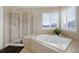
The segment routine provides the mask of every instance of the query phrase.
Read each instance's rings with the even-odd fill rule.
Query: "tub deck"
[[[66,51],[64,52],[67,53],[79,53],[79,40],[73,39],[73,40],[69,46],[68,47]],[[20,52],[23,53],[36,53],[30,49],[25,49],[25,48]],[[45,52],[48,53],[53,53],[51,52]],[[40,51],[40,53],[41,53],[41,52]]]

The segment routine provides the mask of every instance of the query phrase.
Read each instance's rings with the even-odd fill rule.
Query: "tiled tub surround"
[[[39,41],[34,39],[35,36],[32,35],[30,36],[25,37],[23,41],[24,41],[24,48],[25,46],[24,51],[29,50],[30,52],[43,53],[51,53],[62,52],[60,53],[67,52],[76,52],[76,51],[79,52],[78,50],[75,51],[75,48],[72,47],[77,47],[79,45],[75,46],[77,41],[75,40],[76,41],[73,40],[68,46],[65,50],[62,50],[57,48],[53,46],[50,46],[50,45]]]

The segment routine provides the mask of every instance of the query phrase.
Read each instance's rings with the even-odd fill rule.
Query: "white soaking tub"
[[[62,50],[66,50],[66,49],[71,42],[73,40],[68,38],[55,35],[38,35],[36,38],[36,39],[41,41],[54,47]]]
[[[68,38],[55,35],[41,34],[43,35],[37,35],[36,37],[32,37],[32,40],[37,42],[40,43],[40,44],[45,46],[51,49],[52,49],[57,52],[65,52],[65,51],[69,45],[71,43],[72,39]],[[39,45],[36,47],[35,47],[36,49]],[[36,45],[38,44],[33,43]],[[32,43],[32,45],[31,48],[33,45]],[[40,49],[39,47],[38,49]],[[42,46],[42,48],[43,48],[43,47]],[[42,49],[41,48],[41,50],[42,50]],[[44,48],[44,50],[45,50],[45,49]]]
[[[60,52],[61,53],[66,52],[66,50],[70,44],[72,40],[72,39],[60,36],[54,35],[42,34],[40,35],[34,35],[26,36],[24,40],[24,45],[26,49],[27,46],[29,50],[30,49],[32,52],[41,53],[55,53]],[[25,43],[30,42],[27,44]],[[28,40],[29,40],[29,41],[28,42]]]

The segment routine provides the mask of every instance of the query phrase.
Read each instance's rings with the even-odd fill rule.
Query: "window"
[[[61,29],[73,32],[76,32],[77,30],[77,26],[76,13],[76,7],[66,7],[61,10],[61,14],[59,16],[59,12],[45,13],[42,14],[43,24],[42,22],[43,26],[43,29],[52,29],[59,28],[60,26]],[[61,19],[58,17],[61,16]]]
[[[60,13],[55,12],[53,13],[44,13],[42,14],[43,22],[43,29],[52,29],[53,27],[53,29],[58,27],[59,14]]]
[[[64,9],[62,12],[61,18],[62,16],[61,23],[61,28],[68,31],[76,31],[77,30],[76,25],[76,13],[75,12],[76,8],[74,7],[71,7]]]

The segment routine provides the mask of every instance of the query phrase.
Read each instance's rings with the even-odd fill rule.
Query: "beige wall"
[[[7,46],[10,42],[10,37],[11,39],[10,32],[10,14],[9,10],[5,8],[4,11],[4,46]]]
[[[0,7],[0,49],[4,48],[3,47],[3,28],[4,24],[3,26],[4,19],[3,17],[4,15],[4,9],[1,5]]]
[[[76,11],[77,22],[77,28],[79,33],[79,7],[78,5],[76,10],[77,12]]]
[[[6,7],[9,8],[11,11],[15,11],[18,10],[18,11],[22,11],[23,13],[27,13],[27,15],[26,15],[26,20],[28,18],[28,20],[30,20],[30,25],[29,24],[27,24],[27,22],[26,22],[26,25],[30,26],[28,27],[28,30],[26,30],[28,33],[29,34],[29,32],[30,32],[30,34],[39,34],[39,33],[52,33],[54,31],[49,29],[49,30],[42,30],[42,13],[44,13],[44,12],[59,12],[60,11],[60,7],[21,7],[21,8],[18,8],[18,7]],[[30,16],[30,19],[29,19],[29,16]],[[28,32],[28,31],[30,31]],[[30,27],[30,28],[29,28]]]
[[[22,35],[24,38],[27,34],[28,36],[29,31],[28,33],[28,24],[29,26],[28,19],[28,13],[27,12],[23,12],[22,17]]]
[[[16,11],[17,10],[17,11],[22,11],[24,13],[23,16],[25,20],[24,20],[25,25],[27,25],[28,28],[28,30],[26,30],[25,26],[24,27],[25,28],[23,32],[24,33],[23,36],[25,36],[27,31],[29,33],[29,29],[30,29],[30,32],[31,34],[49,33],[49,34],[51,33],[51,34],[53,34],[53,30],[51,29],[48,30],[48,29],[47,30],[45,29],[44,30],[42,29],[42,13],[44,13],[44,12],[59,12],[60,13],[60,9],[61,9],[60,7],[43,7],[41,8],[40,6],[39,8],[15,8],[15,7],[11,7],[9,8],[7,7],[7,9],[9,9],[10,11]],[[68,31],[62,31],[62,34],[68,37],[70,37],[75,39],[78,39],[79,38],[79,34],[78,34],[79,32],[77,33],[68,32]],[[9,35],[10,36],[10,33],[8,33],[8,35],[6,34],[6,37],[5,38],[7,38],[6,41],[9,42],[7,40],[10,39]],[[77,19],[79,19],[78,16],[79,15],[79,7],[77,11],[78,13],[77,13]],[[27,23],[29,19],[29,15],[30,15],[30,25]],[[8,19],[8,21],[6,20],[7,21],[7,25],[6,26],[9,26],[9,19],[7,18],[6,19]],[[6,33],[9,31],[9,27],[7,27],[7,30],[5,30],[6,31]],[[8,14],[7,17],[8,17]],[[28,26],[30,26],[28,27]],[[29,27],[31,27],[29,28]],[[60,16],[60,15],[59,16]],[[59,18],[60,19],[60,18]],[[7,37],[8,37],[8,38]]]
[[[30,10],[32,14],[32,19],[30,20],[33,20],[33,26],[32,24],[33,28],[33,34],[48,33],[52,33],[53,35],[53,30],[49,29],[42,29],[42,13],[47,12],[59,12],[60,10],[60,8],[39,8],[41,9],[37,9],[33,10],[35,9],[31,10]]]
[[[23,8],[21,9],[21,8],[16,8],[16,7],[13,7],[13,8],[12,7],[10,8],[11,11],[15,11],[16,10],[22,11],[23,13],[28,13],[26,14],[26,19],[28,19],[28,23],[30,21],[30,25],[29,24],[27,24],[27,22],[26,22],[26,25],[30,26],[28,27],[28,30],[26,30],[28,32],[29,35],[29,32],[30,32],[30,34],[40,34],[40,33],[53,33],[53,30],[49,29],[49,30],[44,30],[42,29],[42,13],[44,13],[44,12],[50,12],[51,13],[51,12],[60,12],[60,7],[38,7],[38,8],[35,8],[35,7],[34,8],[29,8],[29,7],[28,8]],[[30,17],[30,19],[29,18]],[[24,17],[24,16],[23,16]],[[29,28],[30,27],[30,28]]]

